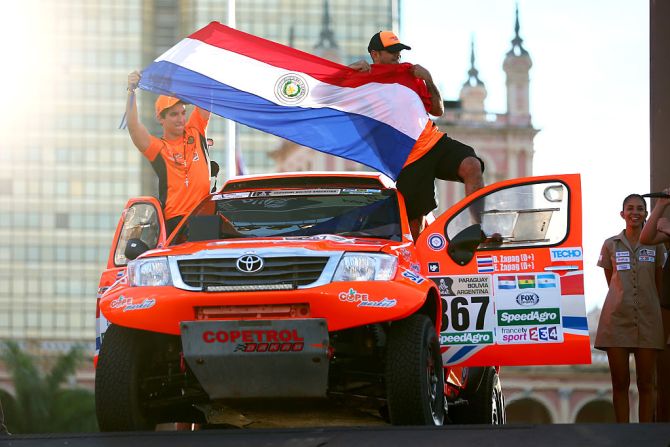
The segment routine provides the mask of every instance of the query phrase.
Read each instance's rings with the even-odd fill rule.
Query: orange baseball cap
[[[402,50],[410,50],[411,47],[401,43],[398,37],[391,31],[380,31],[371,37],[368,47],[368,52],[374,50],[378,51],[385,50],[391,52],[398,52]]]
[[[177,98],[164,95],[160,95],[156,101],[155,106],[155,110],[156,118],[159,118],[162,111],[171,107],[182,101]]]

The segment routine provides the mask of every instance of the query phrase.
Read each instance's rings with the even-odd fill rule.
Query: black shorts
[[[480,161],[483,173],[485,164],[476,155],[473,148],[449,137],[445,133],[429,151],[420,158],[402,169],[396,183],[397,188],[403,195],[409,219],[414,219],[425,215],[437,207],[435,184],[435,179],[463,182],[457,173],[461,163],[466,157],[475,157]]]

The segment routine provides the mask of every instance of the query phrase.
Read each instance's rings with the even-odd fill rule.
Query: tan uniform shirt
[[[662,267],[665,250],[662,244],[656,246],[638,244],[633,248],[623,232],[604,241],[598,264],[601,268],[613,270],[607,296],[602,309],[595,342],[595,347],[599,349],[610,347],[642,348],[664,349],[663,330],[659,300],[655,279],[656,269]]]

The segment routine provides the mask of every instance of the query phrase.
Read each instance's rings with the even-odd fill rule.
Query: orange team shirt
[[[412,148],[403,167],[407,166],[420,158],[430,150],[445,133],[440,131],[433,121],[429,119],[421,134]],[[431,97],[424,80],[415,77],[416,85],[416,89],[423,103],[427,113],[431,110]]]
[[[149,146],[143,154],[150,162],[159,179],[159,199],[163,206],[164,217],[167,220],[177,216],[184,215],[191,211],[210,190],[210,164],[205,133],[209,121],[203,118],[196,107],[192,112],[185,126],[184,137],[176,140],[167,140],[151,136]]]

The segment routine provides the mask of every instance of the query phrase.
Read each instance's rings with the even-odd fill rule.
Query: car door
[[[418,237],[416,244],[422,270],[439,288],[443,306],[443,317],[440,338],[445,365],[483,366],[496,365],[586,364],[591,362],[589,338],[584,297],[581,216],[582,212],[579,174],[523,178],[505,181],[486,187],[467,197],[437,218]]]
[[[96,309],[96,359],[101,345],[103,336],[109,324],[100,312],[99,305],[100,298],[109,287],[122,278],[126,270],[128,260],[125,255],[126,246],[131,239],[140,239],[149,249],[161,247],[165,244],[166,236],[162,209],[158,200],[152,197],[131,198],[122,213],[113,238],[106,268],[101,275],[97,294]]]

